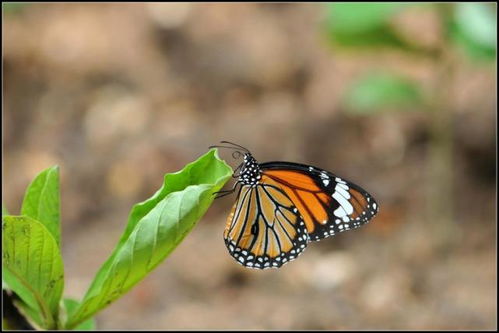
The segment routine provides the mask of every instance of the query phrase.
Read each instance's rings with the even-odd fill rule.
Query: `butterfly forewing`
[[[242,185],[240,189],[235,203],[228,218],[224,234],[225,243],[231,255],[241,264],[248,267],[263,269],[273,267],[279,267],[295,258],[306,248],[309,238],[303,219],[300,212],[286,193],[280,187],[278,183],[267,177],[263,177],[257,186]]]
[[[369,222],[378,211],[379,207],[373,198],[362,188],[327,171],[318,168],[300,164],[287,162],[268,162],[260,165],[263,174],[276,182],[289,197],[299,210],[303,217],[310,239],[316,241],[333,235],[340,232],[353,229]]]

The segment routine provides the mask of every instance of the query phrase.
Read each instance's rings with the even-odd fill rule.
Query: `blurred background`
[[[114,247],[125,226],[131,206],[151,196],[161,186],[164,173],[175,172],[207,151],[209,145],[227,139],[249,148],[260,162],[275,160],[291,161],[318,166],[361,185],[377,199],[382,210],[370,225],[311,245],[302,257],[278,270],[255,271],[241,267],[229,256],[221,237],[234,195],[215,201],[203,218],[172,255],[135,288],[96,316],[98,329],[497,329],[496,221],[496,5],[491,3],[423,4],[249,4],[133,3],[3,4],[2,34],[3,40],[2,185],[3,201],[11,214],[18,214],[26,187],[38,172],[57,163],[61,168],[63,253],[66,276],[65,295],[81,299],[99,267]],[[233,167],[237,165],[228,152],[219,152]]]

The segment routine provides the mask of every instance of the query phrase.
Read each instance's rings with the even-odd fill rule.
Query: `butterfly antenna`
[[[223,148],[230,149],[239,150],[239,148],[229,146],[215,145],[211,145],[207,148],[209,149],[216,148]]]
[[[221,143],[228,144],[235,146],[244,150],[245,152],[250,153],[250,151],[246,148],[240,145],[227,141],[221,141]]]

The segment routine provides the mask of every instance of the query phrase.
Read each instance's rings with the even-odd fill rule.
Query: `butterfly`
[[[312,166],[289,162],[274,162],[258,163],[247,148],[227,141],[221,141],[225,146],[210,146],[210,148],[225,148],[234,150],[232,156],[236,159],[243,156],[243,161],[235,170],[232,178],[238,178],[231,190],[216,192],[218,198],[237,192],[237,197],[228,217],[223,235],[228,251],[238,263],[244,266],[258,269],[277,268],[297,258],[306,248],[308,243],[326,238],[344,231],[355,229],[369,222],[379,212],[379,206],[372,196],[359,186],[322,169]]]

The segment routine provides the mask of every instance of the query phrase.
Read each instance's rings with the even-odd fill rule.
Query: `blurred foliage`
[[[3,2],[2,5],[2,9],[3,13],[8,14],[14,14],[18,13],[25,7],[29,5],[30,5],[30,3],[18,2]]]
[[[330,3],[328,6],[326,26],[329,36],[332,42],[340,46],[351,47],[392,47],[402,49],[412,49],[413,47],[409,42],[401,37],[390,23],[390,19],[397,13],[411,4],[391,3]]]
[[[411,41],[401,37],[391,22],[392,18],[402,11],[414,6],[422,6],[422,4],[378,3],[329,3],[327,9],[326,29],[330,39],[336,46],[345,47],[356,47],[361,46],[366,48],[385,47],[394,47],[412,56],[424,56],[433,55],[434,59],[438,59],[443,50],[453,47],[445,39],[438,52],[429,48],[417,46]],[[491,60],[495,59],[496,45],[496,13],[492,12],[493,8],[490,4],[470,3],[459,3],[457,4],[431,4],[439,14],[441,23],[444,28],[444,36],[451,36],[451,40],[463,47],[472,60],[480,59]],[[414,103],[420,104],[422,100],[422,94],[417,82],[412,81],[399,75],[381,74],[375,75],[368,74],[363,78],[354,83],[347,91],[347,95],[343,99],[348,110],[352,110],[362,113],[380,111],[385,108],[409,106]]]
[[[465,50],[466,54],[473,60],[480,60],[487,61],[494,60],[496,56],[497,22],[497,13],[495,12],[492,4],[476,3],[456,3],[454,14],[448,26],[452,40]]]
[[[341,33],[347,33],[352,34],[365,32],[386,25],[389,18],[407,5],[403,4],[397,3],[376,3],[366,2],[364,3],[332,3],[328,4],[329,8],[329,25],[334,32]]]
[[[384,73],[371,73],[354,82],[347,93],[344,98],[344,103],[348,111],[359,114],[390,109],[414,107],[420,106],[423,101],[423,97],[421,92],[417,83],[403,76],[394,74]]]

